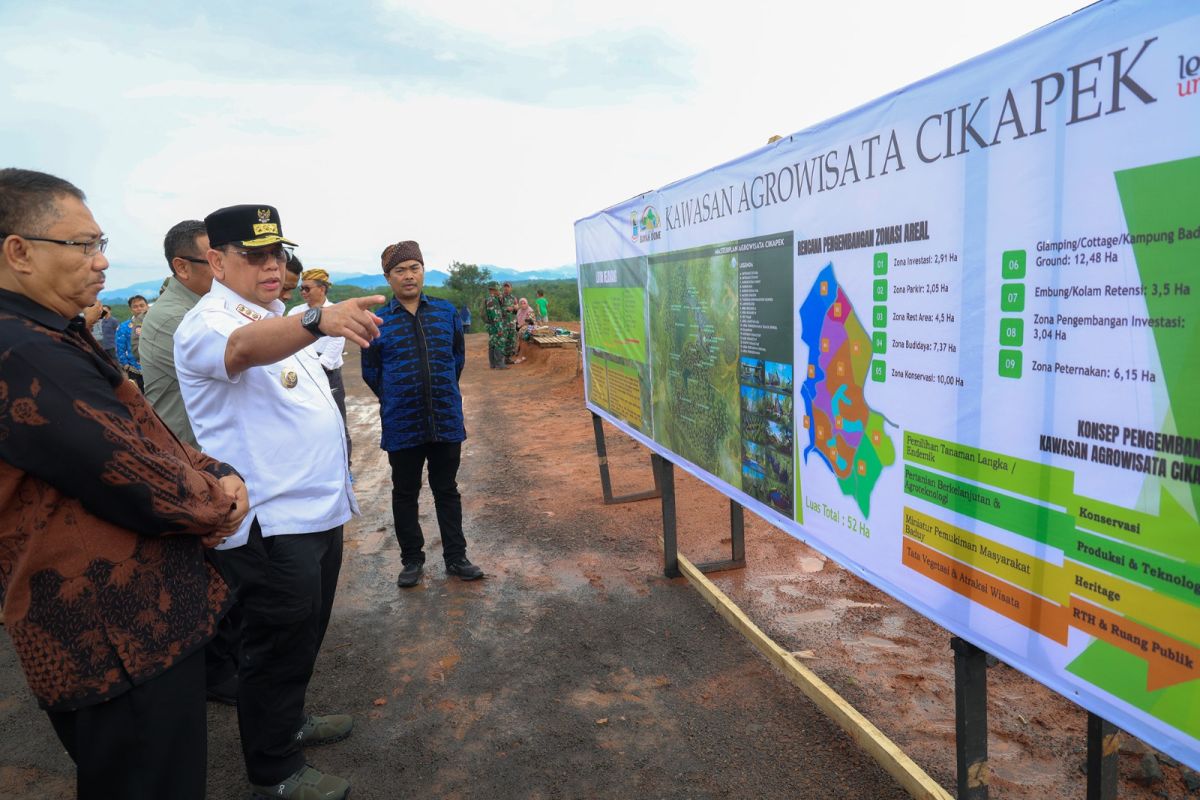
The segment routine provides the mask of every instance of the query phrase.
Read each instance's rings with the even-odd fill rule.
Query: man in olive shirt
[[[171,228],[164,239],[164,252],[172,273],[163,292],[145,317],[142,328],[140,351],[146,397],[159,415],[180,440],[198,448],[182,399],[174,361],[173,345],[175,333],[185,315],[210,289],[213,278],[206,256],[209,244],[204,222],[197,220],[185,220]]]
[[[211,288],[213,276],[206,257],[209,241],[204,223],[199,220],[185,220],[171,227],[164,240],[164,253],[172,273],[158,299],[147,313],[142,326],[140,350],[146,398],[165,423],[180,440],[199,449],[181,395],[174,359],[174,336],[183,318]],[[242,613],[240,606],[234,604],[220,622],[215,636],[205,647],[207,699],[232,705],[236,704],[238,662],[237,653],[240,648]]]

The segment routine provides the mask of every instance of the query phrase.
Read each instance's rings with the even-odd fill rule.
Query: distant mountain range
[[[490,271],[492,279],[500,281],[526,281],[576,279],[577,275],[577,268],[575,264],[564,265],[560,267],[538,270],[519,270],[488,264],[481,264],[479,268],[485,268]]]
[[[488,264],[478,265],[490,271],[492,279],[499,281],[526,281],[574,279],[577,274],[576,266],[572,264],[555,268],[525,271]],[[100,295],[101,301],[106,303],[121,302],[132,296],[140,294],[153,301],[158,295],[162,279],[138,282],[122,288],[104,290]],[[330,274],[331,281],[336,285],[350,285],[366,289],[384,286],[386,282],[381,273],[335,273]],[[448,273],[436,269],[426,271],[426,284],[430,286],[443,286],[449,277]]]

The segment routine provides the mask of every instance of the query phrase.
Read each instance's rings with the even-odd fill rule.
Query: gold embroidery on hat
[[[277,224],[273,223],[261,223],[252,225],[255,235],[260,235],[268,233],[279,234],[279,228]]]
[[[259,208],[257,212],[259,222],[269,222],[271,218],[271,214],[270,209],[263,209]]]

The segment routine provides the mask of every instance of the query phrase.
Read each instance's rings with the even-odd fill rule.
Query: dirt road
[[[422,519],[430,545],[423,584],[408,591],[394,587],[400,557],[392,531],[386,458],[378,449],[377,406],[357,374],[357,353],[349,353],[345,372],[354,434],[356,487],[364,514],[349,525],[337,606],[308,696],[311,711],[353,713],[357,726],[350,740],[308,752],[310,763],[351,779],[355,798],[532,798],[901,798],[905,794],[716,615],[684,581],[662,579],[658,503],[602,506],[589,416],[583,408],[577,351],[535,351],[529,362],[501,373],[487,369],[484,336],[472,334],[463,382],[469,435],[460,478],[470,556],[489,576],[468,584],[444,577],[431,501],[423,495]],[[949,635],[798,542],[747,515],[747,568],[715,579],[781,645],[805,653],[808,664],[899,743],[945,787],[953,787],[953,687]],[[1083,797],[1084,713],[1005,666],[991,670],[993,797],[1037,799]],[[0,659],[0,797],[72,798],[72,767],[25,687],[5,637]],[[681,550],[698,562],[728,552],[727,502],[709,488],[678,472]],[[246,797],[234,709],[210,705],[209,797]],[[646,450],[610,430],[609,447],[617,493],[646,488],[651,481]],[[1168,767],[1165,782],[1147,788],[1125,779],[1122,798],[1187,797],[1177,770]],[[1123,757],[1126,777],[1137,774],[1140,751]]]

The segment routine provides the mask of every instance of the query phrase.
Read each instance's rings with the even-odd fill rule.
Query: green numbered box
[[[1002,277],[1006,280],[1012,280],[1023,279],[1026,275],[1026,250],[1009,250],[1002,253]]]
[[[873,260],[874,274],[878,276],[881,275],[886,275],[888,272],[888,254],[885,252],[874,253]]]
[[[883,305],[877,305],[873,307],[872,321],[875,328],[885,328],[887,325],[887,307]]]
[[[883,360],[874,360],[871,364],[871,376],[873,381],[880,382],[886,382],[886,362]]]
[[[1025,285],[1020,283],[1007,283],[1002,285],[1001,304],[1001,310],[1005,312],[1020,312],[1024,310],[1025,304]]]
[[[886,332],[877,331],[872,334],[872,349],[873,353],[880,354],[886,353],[888,340]]]
[[[888,282],[885,278],[881,280],[875,280],[873,284],[873,299],[877,302],[883,302],[887,300],[888,294]]]
[[[999,375],[1003,377],[1016,379],[1021,377],[1022,373],[1022,352],[1018,350],[1000,350],[999,355]]]
[[[1023,344],[1023,320],[1019,318],[1002,318],[1000,324],[1000,335],[999,339],[1002,346],[1019,346]]]

